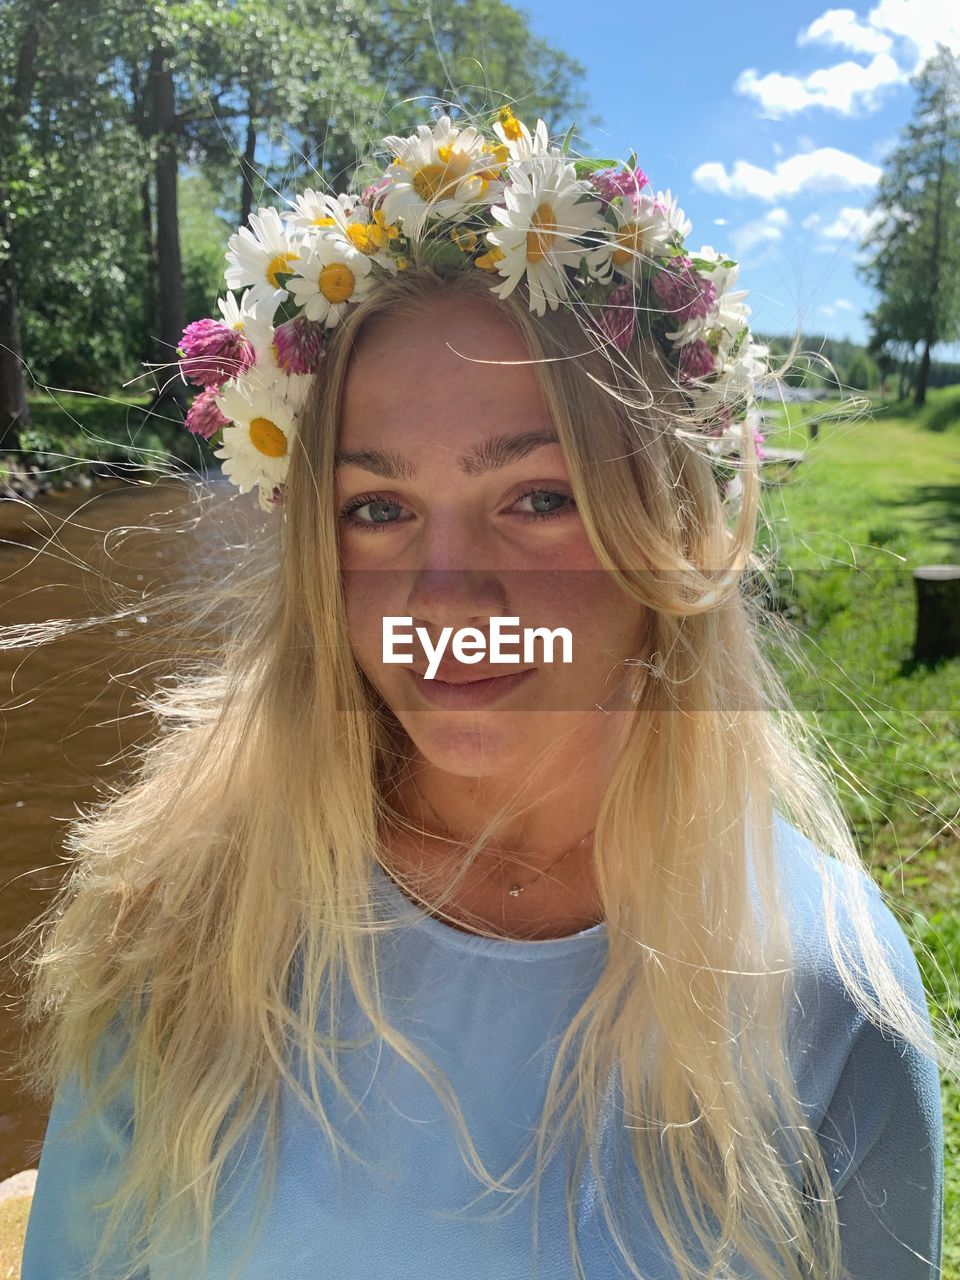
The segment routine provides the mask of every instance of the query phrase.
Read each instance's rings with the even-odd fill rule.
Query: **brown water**
[[[155,684],[159,648],[150,634],[149,605],[137,617],[75,634],[46,645],[0,653],[0,972],[3,980],[0,1039],[0,1179],[37,1164],[47,1117],[6,1074],[17,1061],[24,1031],[20,1007],[24,974],[11,952],[21,955],[25,942],[22,932],[47,904],[67,869],[61,845],[65,824],[98,795],[98,789],[124,773],[124,752],[151,730],[151,718],[135,709],[136,695]],[[170,478],[151,487],[107,480],[92,491],[73,490],[39,499],[34,511],[12,501],[0,501],[0,626],[109,614],[113,587],[142,590],[169,580],[186,560],[204,556],[195,536],[174,531],[175,523],[190,517],[188,489]],[[235,511],[244,503],[256,509],[256,496],[233,493]]]

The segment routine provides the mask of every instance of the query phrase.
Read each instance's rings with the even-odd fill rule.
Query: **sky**
[[[856,273],[862,235],[869,227],[869,207],[884,160],[910,117],[914,96],[908,80],[940,40],[960,54],[960,4],[952,0],[886,0],[853,8],[829,8],[820,0],[741,0],[724,6],[708,0],[608,0],[594,9],[582,0],[518,0],[534,32],[578,59],[588,69],[584,92],[603,125],[585,131],[590,153],[624,160],[634,150],[654,189],[671,190],[694,227],[687,244],[712,246],[740,260],[739,286],[749,289],[753,330],[768,333],[805,332],[866,341],[873,294]]]

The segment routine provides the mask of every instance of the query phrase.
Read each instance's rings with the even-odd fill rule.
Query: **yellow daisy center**
[[[313,220],[312,225],[317,226],[336,226],[336,220],[332,217],[320,217]]]
[[[445,183],[447,171],[447,165],[433,163],[425,165],[416,170],[412,179],[412,185],[419,198],[426,202],[438,197]]]
[[[428,202],[450,192],[464,178],[470,173],[472,160],[468,152],[458,151],[451,145],[442,145],[437,148],[436,154],[440,163],[433,162],[423,165],[414,172],[411,182],[414,190],[420,199]]]
[[[294,253],[280,254],[273,258],[267,266],[266,275],[267,280],[276,288],[282,287],[277,277],[282,274],[290,274],[289,263],[299,260],[299,255]]]
[[[336,262],[324,266],[321,271],[318,282],[318,288],[326,300],[332,304],[344,302],[352,296],[356,283],[353,271],[343,263]]]
[[[545,201],[538,206],[531,219],[531,228],[528,233],[526,254],[528,261],[539,262],[547,255],[558,232],[556,217],[553,207]]]
[[[283,457],[287,451],[287,442],[285,434],[273,421],[264,417],[258,417],[251,420],[249,427],[249,438],[254,447],[263,454],[270,457]]]
[[[617,235],[617,243],[620,247],[614,249],[611,256],[614,264],[620,266],[624,265],[644,251],[644,244],[645,228],[636,222],[627,222]]]

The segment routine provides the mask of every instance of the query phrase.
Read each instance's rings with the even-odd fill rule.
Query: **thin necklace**
[[[595,828],[589,831],[575,844],[566,850],[551,863],[540,871],[527,885],[521,886],[514,883],[507,891],[511,897],[518,897],[548,871],[557,865],[582,845],[594,833]],[[462,845],[464,843],[456,838],[433,808],[414,784],[414,789],[418,797],[439,824],[444,834],[453,841]]]

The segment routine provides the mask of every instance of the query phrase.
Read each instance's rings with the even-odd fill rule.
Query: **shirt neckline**
[[[507,959],[534,960],[545,960],[578,951],[590,950],[607,939],[607,922],[602,921],[579,932],[559,938],[535,940],[504,938],[492,938],[459,930],[439,919],[430,915],[405,894],[380,864],[374,860],[374,874],[387,898],[427,936],[436,940],[439,944],[458,951]]]

